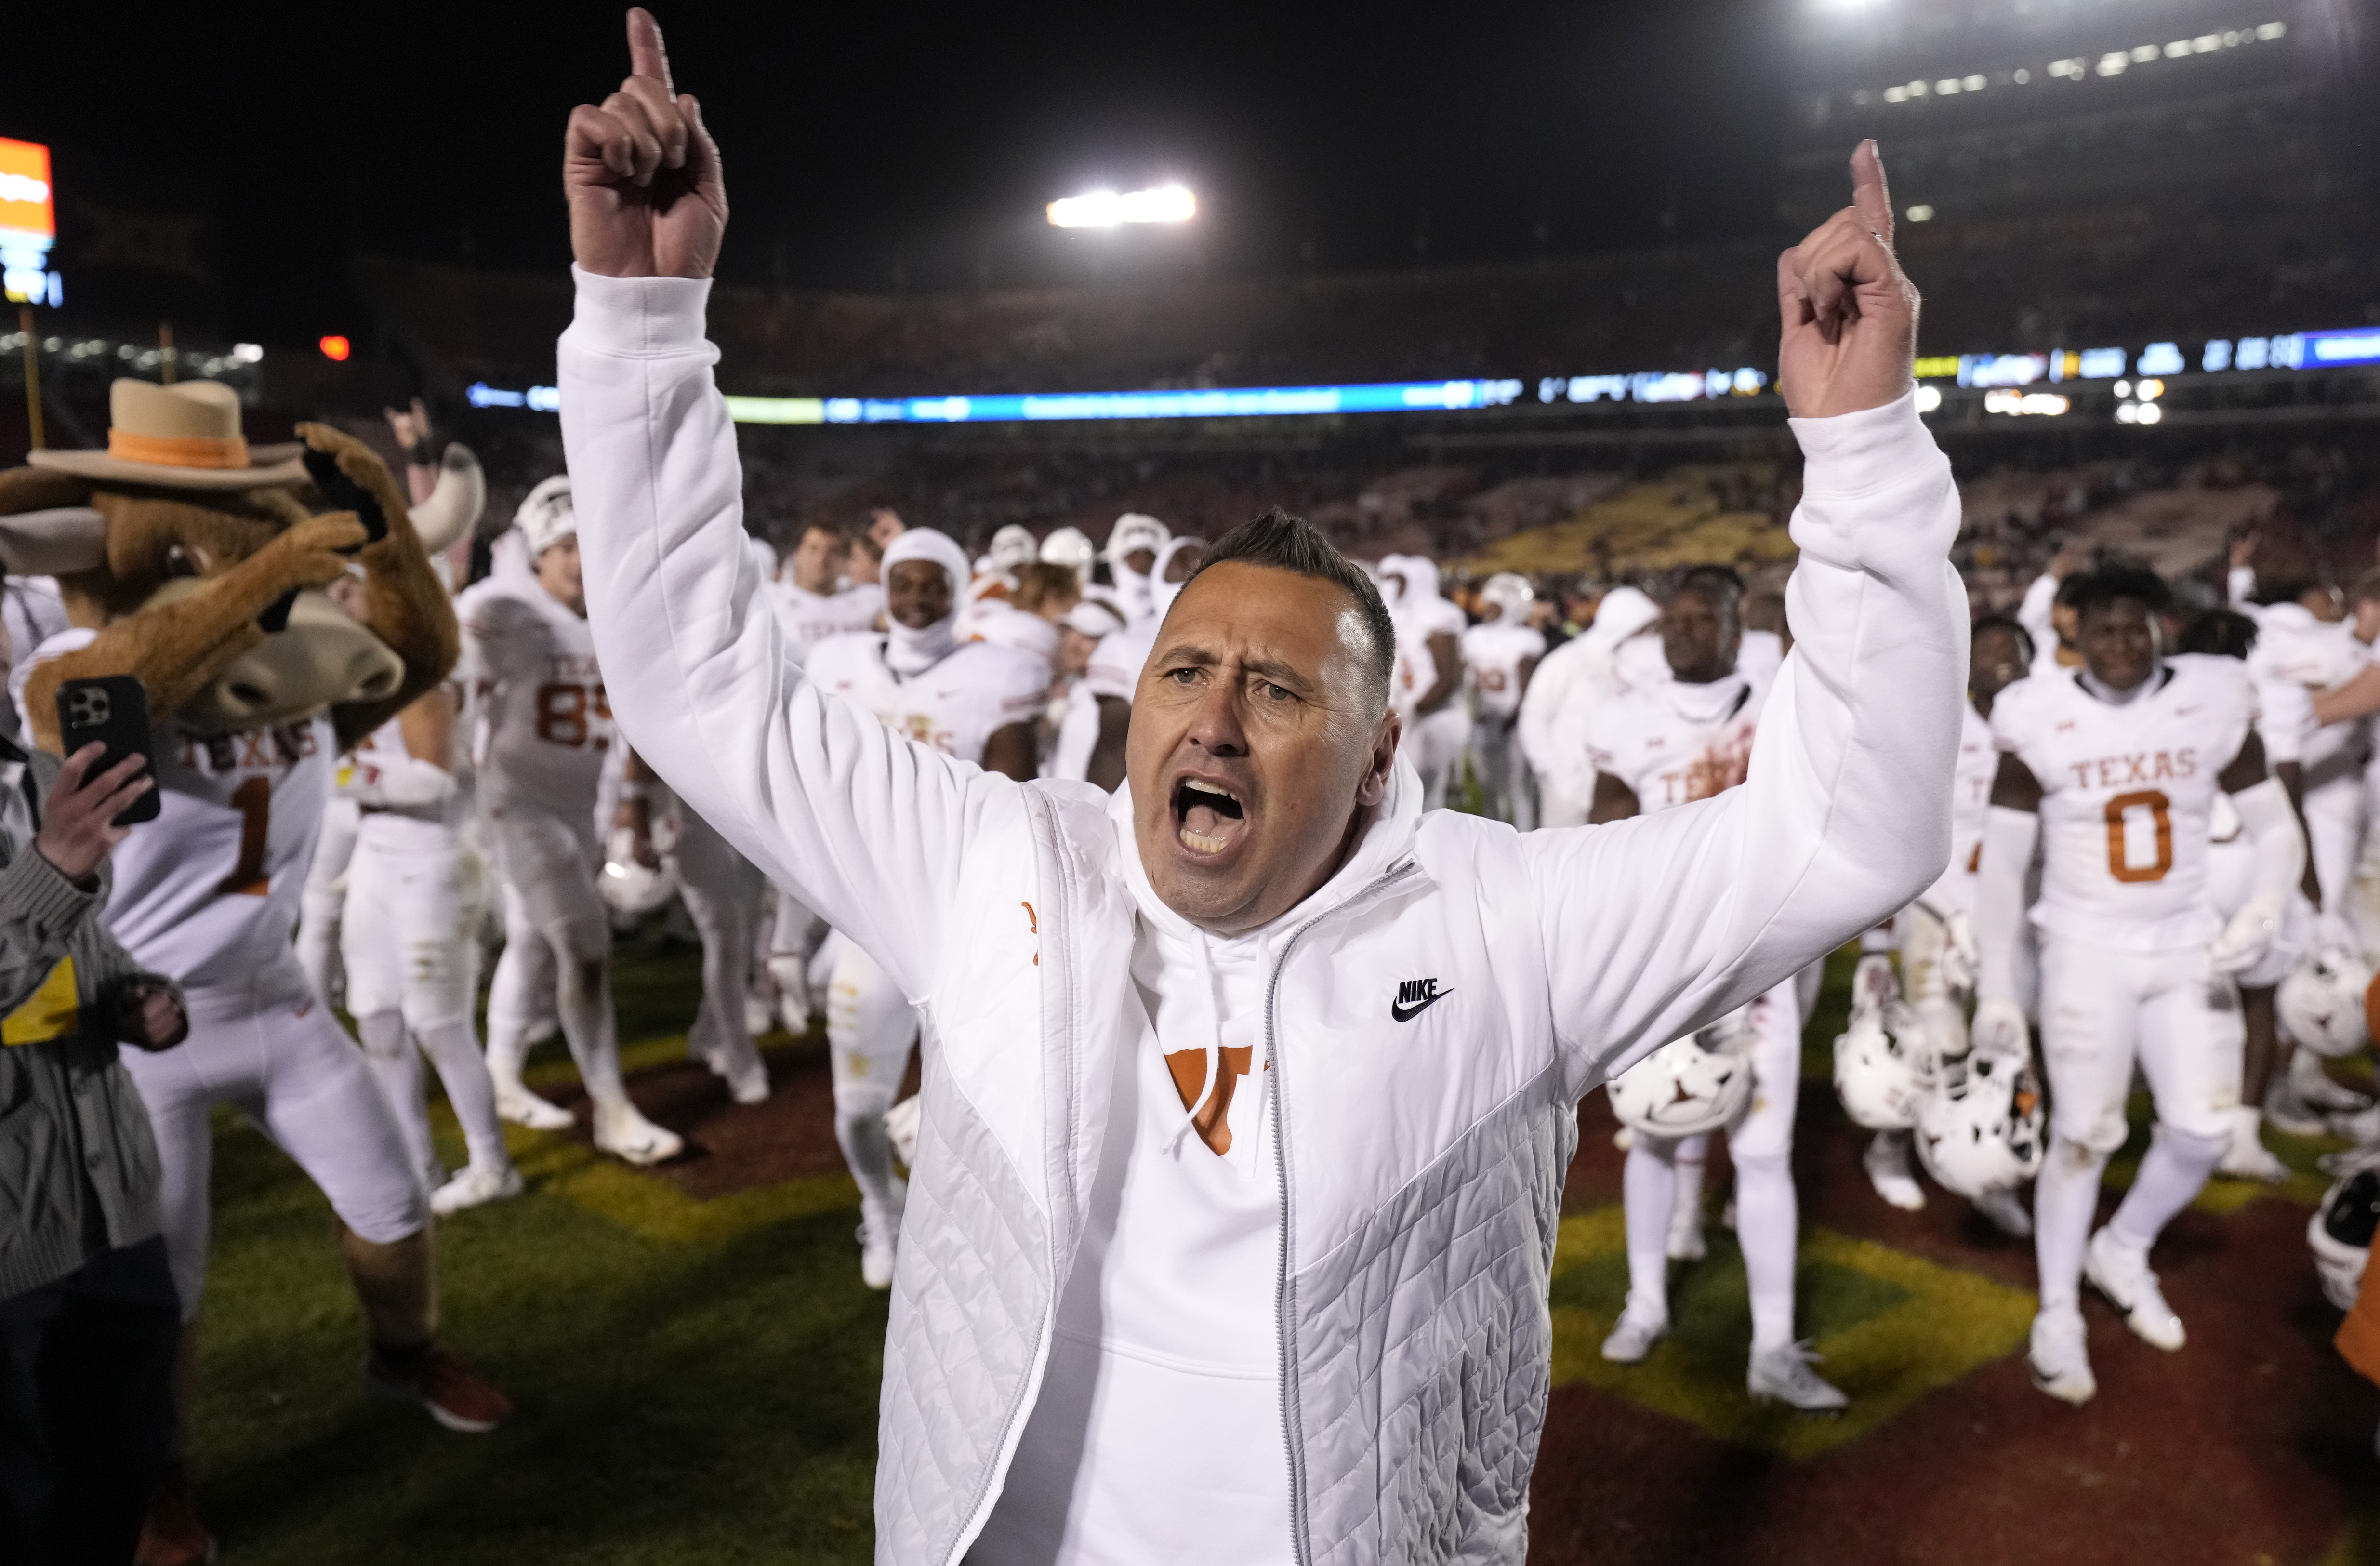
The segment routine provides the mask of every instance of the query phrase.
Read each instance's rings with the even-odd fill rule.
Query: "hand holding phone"
[[[154,780],[145,775],[146,757],[135,753],[101,771],[109,752],[104,745],[95,742],[77,749],[63,765],[42,802],[42,822],[35,835],[33,848],[70,882],[85,882],[130,830],[126,819],[146,798],[154,816]]]
[[[89,769],[86,775],[94,777],[114,771],[125,759],[138,757],[153,781],[155,768],[145,685],[135,675],[98,677],[63,681],[56,694],[63,755],[70,757],[93,741],[105,746],[104,759]],[[156,819],[161,805],[152,786],[143,789],[114,820],[116,825],[127,826]]]

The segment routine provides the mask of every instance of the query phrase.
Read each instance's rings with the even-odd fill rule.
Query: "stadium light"
[[[318,348],[324,357],[334,361],[343,362],[350,357],[352,350],[350,340],[343,335],[324,335],[318,341]]]
[[[1172,185],[1149,189],[1123,193],[1101,191],[1051,201],[1046,208],[1049,223],[1061,228],[1110,227],[1126,224],[1173,223],[1187,221],[1196,211],[1195,196],[1185,187]]]

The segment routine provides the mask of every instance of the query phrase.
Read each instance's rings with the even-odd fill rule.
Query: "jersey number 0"
[[[2160,791],[2151,790],[2122,794],[2110,798],[2106,807],[2109,870],[2116,881],[2127,883],[2152,882],[2163,880],[2174,865],[2173,834],[2168,797]],[[2127,850],[2126,819],[2131,810],[2148,809],[2154,825],[2155,856],[2153,864],[2131,865]]]

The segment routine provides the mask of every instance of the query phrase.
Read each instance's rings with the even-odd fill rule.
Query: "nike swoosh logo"
[[[1408,1021],[1454,992],[1450,989],[1438,992],[1408,1008],[1392,1002],[1391,1014],[1393,1019],[1401,1023]]]

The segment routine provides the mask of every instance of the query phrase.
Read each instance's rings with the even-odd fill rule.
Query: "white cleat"
[[[747,1033],[755,1037],[766,1035],[776,1024],[770,1002],[761,996],[747,994],[745,1002],[745,1025]]]
[[[494,1082],[495,1109],[503,1120],[538,1131],[565,1131],[577,1123],[572,1113],[529,1091],[516,1079],[507,1083],[500,1079]]]
[[[2033,1220],[2013,1188],[2002,1188],[1987,1192],[1973,1199],[1972,1206],[2004,1233],[2016,1238],[2030,1238],[2034,1232]]]
[[[2084,1272],[2090,1283],[2125,1315],[2128,1327],[2143,1341],[2170,1353],[2183,1348],[2186,1339],[2183,1324],[2164,1299],[2156,1277],[2143,1256],[2119,1242],[2104,1225],[2093,1236],[2086,1250]]]
[[[893,1279],[902,1214],[898,1209],[887,1212],[863,1201],[863,1220],[856,1233],[861,1247],[861,1272],[864,1284],[872,1291],[888,1290]]]
[[[1606,1361],[1621,1364],[1636,1364],[1644,1360],[1656,1343],[1667,1335],[1670,1324],[1665,1314],[1650,1310],[1640,1311],[1632,1300],[1622,1312],[1613,1329],[1601,1345],[1601,1355]]]
[[[2216,1166],[2216,1173],[2228,1177],[2273,1184],[2286,1184],[2291,1176],[2291,1170],[2264,1145],[2252,1125],[2244,1128],[2235,1125],[2227,1152]]]
[[[805,997],[792,990],[781,991],[778,1002],[778,1015],[786,1032],[796,1038],[807,1036],[811,1025],[812,1011]]]
[[[431,1197],[431,1210],[435,1216],[447,1217],[475,1207],[521,1195],[526,1189],[524,1179],[516,1167],[508,1162],[494,1170],[473,1163],[435,1189]]]
[[[1849,1402],[1848,1395],[1822,1378],[1811,1366],[1819,1357],[1804,1341],[1765,1351],[1755,1351],[1750,1358],[1746,1380],[1747,1391],[1758,1401],[1779,1401],[1802,1412],[1839,1414]]]
[[[768,1100],[771,1089],[766,1065],[758,1050],[747,1041],[741,1049],[734,1047],[706,1053],[705,1062],[710,1070],[727,1085],[733,1100],[739,1105],[755,1105]]]
[[[1905,1135],[1883,1132],[1872,1137],[1863,1156],[1863,1166],[1878,1196],[1890,1207],[1906,1211],[1921,1211],[1925,1206],[1925,1196],[1910,1170],[1910,1143]]]
[[[595,1114],[593,1138],[596,1147],[638,1167],[650,1167],[678,1156],[684,1149],[683,1141],[676,1135],[649,1121],[631,1104],[624,1102],[610,1112],[599,1108]]]
[[[2354,1140],[2366,1140],[2344,1118],[2334,1124],[2301,1101],[2285,1077],[2277,1078],[2268,1087],[2264,1106],[2264,1123],[2280,1133],[2297,1137],[2317,1137],[2333,1132]],[[2380,1114],[2368,1111],[2375,1132],[2380,1132]]]
[[[2079,1408],[2095,1397],[2095,1381],[2088,1360],[2083,1323],[2079,1311],[2070,1308],[2056,1312],[2045,1310],[2037,1314],[2031,1329],[2028,1363],[2035,1388],[2047,1394]]]

